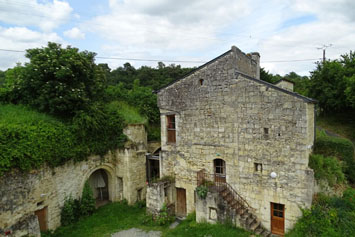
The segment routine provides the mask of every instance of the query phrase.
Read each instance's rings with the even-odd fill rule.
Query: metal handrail
[[[228,183],[226,182],[225,175],[213,174],[209,174],[203,169],[197,172],[197,186],[204,184],[206,184],[211,187],[209,188],[216,189],[220,192],[220,191],[225,190],[221,188],[226,188],[232,193],[233,197],[237,202],[238,204],[242,204],[242,207],[252,209],[251,207],[245,199],[237,193],[233,187]],[[209,183],[213,183],[213,185],[208,185]]]

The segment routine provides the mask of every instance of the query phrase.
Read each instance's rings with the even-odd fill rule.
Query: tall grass
[[[50,123],[56,123],[60,121],[49,115],[35,111],[27,107],[22,105],[4,104],[0,104],[0,123],[9,124],[26,124],[40,121]]]
[[[123,101],[114,101],[106,105],[111,109],[115,109],[123,118],[128,124],[147,124],[148,121],[147,118],[139,114],[138,108],[134,107]]]

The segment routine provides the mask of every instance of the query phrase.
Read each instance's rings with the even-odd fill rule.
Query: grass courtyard
[[[161,231],[163,237],[177,236],[192,237],[202,237],[206,236],[211,237],[224,236],[222,237],[234,236],[248,237],[250,233],[234,227],[220,224],[214,225],[206,223],[196,223],[194,215],[189,216],[174,229],[169,229],[169,224],[162,226],[157,225],[147,220],[151,219],[145,214],[145,209],[138,206],[129,206],[123,203],[112,203],[98,208],[92,216],[91,216],[80,219],[79,221],[68,226],[59,227],[55,232],[42,234],[42,236],[47,237],[92,237],[111,236],[111,234],[124,230],[132,228],[139,228],[147,231],[152,230],[157,231]]]

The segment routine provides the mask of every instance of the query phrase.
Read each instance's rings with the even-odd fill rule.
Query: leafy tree
[[[5,72],[0,70],[0,86],[4,83],[5,79]]]
[[[275,76],[267,71],[266,72],[264,68],[260,68],[260,79],[262,80],[273,84],[274,83],[279,79],[275,78]]]
[[[87,108],[94,100],[99,99],[103,93],[105,85],[105,74],[101,67],[97,66],[94,62],[95,53],[84,51],[79,53],[79,49],[70,47],[64,48],[59,44],[49,42],[47,47],[27,50],[26,57],[31,61],[23,67],[18,66],[8,73],[6,82],[7,96],[10,102],[28,104],[42,112],[44,112],[58,116],[65,117],[73,116],[76,111]]]
[[[291,72],[287,74],[282,78],[294,82],[294,91],[298,93],[306,96],[308,95],[308,91],[310,79],[306,76],[301,76],[294,72]]]
[[[309,83],[309,96],[317,99],[321,108],[325,113],[336,112],[343,112],[355,108],[355,53],[351,52],[342,56],[340,60],[327,61],[318,64],[316,69],[311,74],[311,80]]]

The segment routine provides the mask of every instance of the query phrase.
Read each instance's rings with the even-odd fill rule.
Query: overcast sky
[[[326,51],[326,58],[335,59],[341,55],[355,49],[355,0],[157,0],[0,0],[0,49],[21,51],[30,48],[45,46],[50,41],[73,46],[83,50],[96,52],[100,58],[96,58],[98,63],[108,63],[112,70],[128,61],[137,68],[142,65],[157,66],[157,61],[135,61],[130,59],[156,59],[169,64],[168,60],[188,62],[174,63],[186,66],[197,66],[225,52],[235,45],[244,52],[259,52],[261,56],[261,66],[271,72],[283,75],[292,71],[305,75],[315,68],[315,64],[322,56],[322,50],[316,49],[322,46],[332,44]],[[0,69],[4,70],[26,60],[23,52],[9,52],[0,50]],[[111,59],[106,58],[125,58],[125,60]]]

